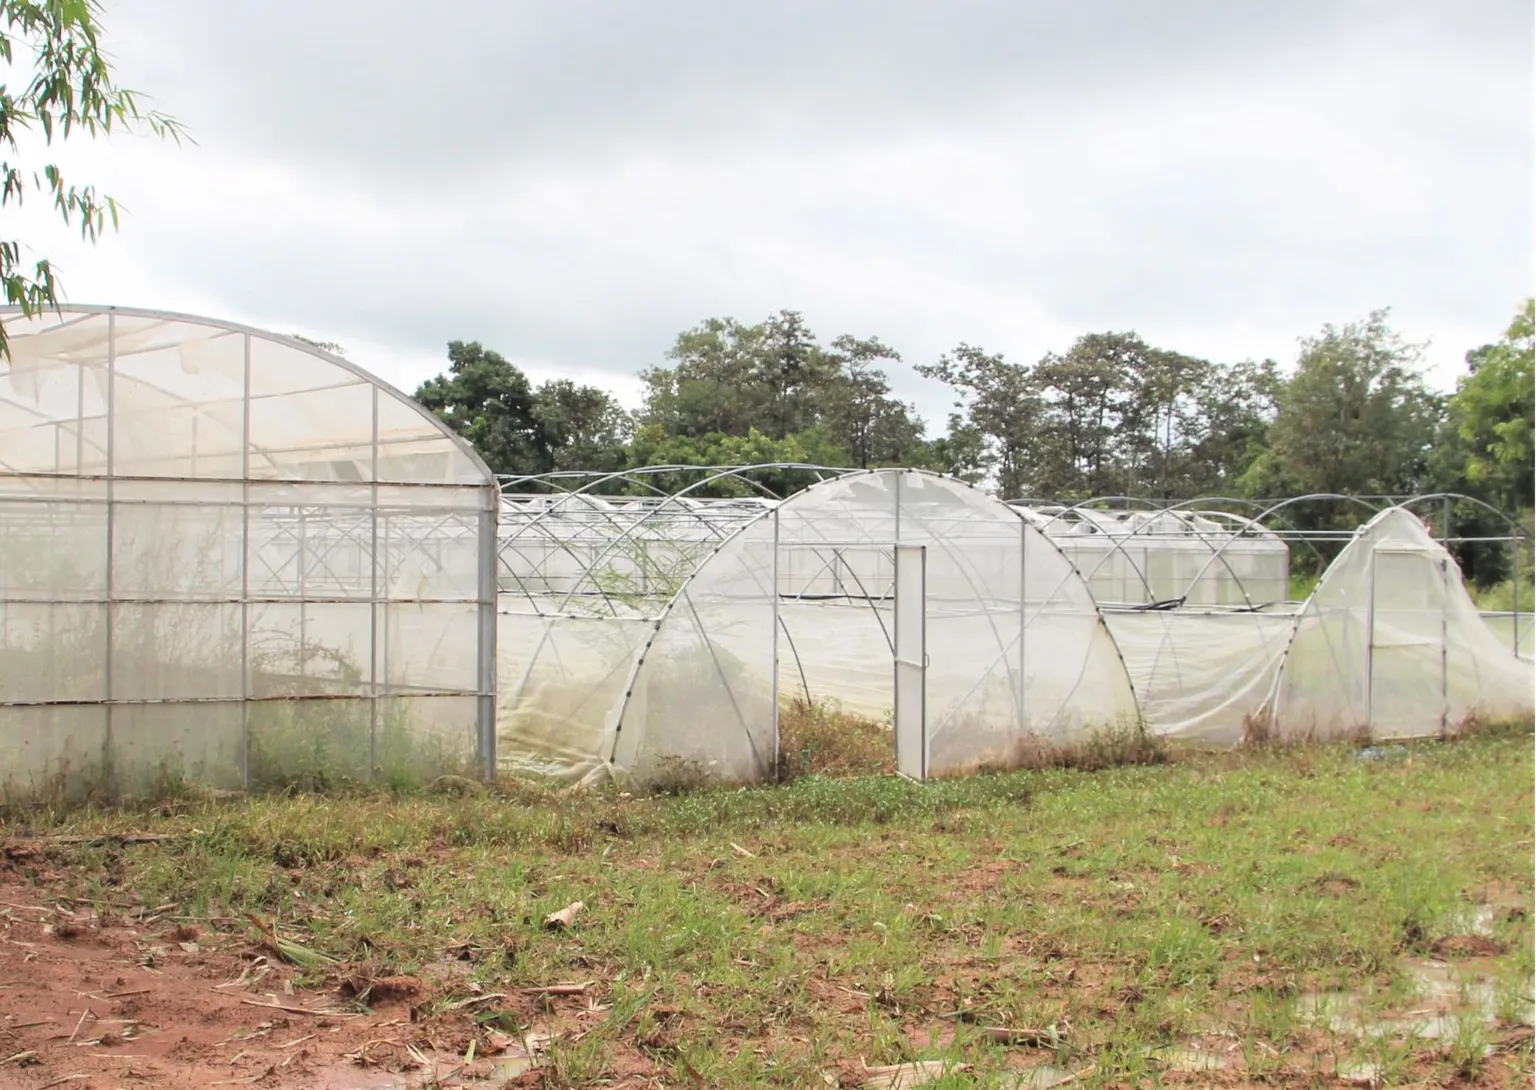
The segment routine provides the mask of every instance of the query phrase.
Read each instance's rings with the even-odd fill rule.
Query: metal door
[[[1399,545],[1378,546],[1371,555],[1368,637],[1368,721],[1374,738],[1397,738],[1442,734],[1448,729],[1448,693],[1446,631],[1448,561],[1441,553]]]

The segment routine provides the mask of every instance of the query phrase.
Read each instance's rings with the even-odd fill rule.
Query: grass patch
[[[1179,1074],[1183,1083],[1326,1082],[1341,1063],[1375,1063],[1387,1083],[1529,1080],[1531,1056],[1511,1024],[1531,1007],[1533,754],[1530,726],[1487,726],[1454,741],[1417,743],[1413,761],[1363,761],[1350,745],[1264,748],[1135,764],[1110,746],[1101,771],[1049,766],[917,785],[887,775],[836,779],[815,770],[875,759],[831,716],[808,716],[799,739],[833,736],[836,757],[811,756],[790,784],[639,798],[506,782],[482,793],[369,792],[190,800],[171,813],[99,809],[34,813],[0,826],[5,838],[52,837],[15,856],[3,880],[87,905],[178,905],[177,915],[239,921],[226,934],[251,942],[248,916],[281,923],[283,941],[351,966],[367,964],[365,984],[457,967],[421,1001],[421,1026],[467,996],[520,994],[561,981],[595,981],[589,994],[530,1007],[481,1003],[472,1009],[485,1034],[541,1025],[553,1033],[543,1085],[586,1086],[647,1077],[670,1085],[795,1086],[859,1083],[861,1067],[932,1059],[970,1066],[934,1085],[1010,1086],[1019,1068],[1049,1061],[1092,1087],[1166,1079],[1179,1050],[1218,1048],[1227,1069]],[[1497,999],[1500,1021],[1431,1041],[1332,1032],[1307,1015],[1312,995],[1342,993],[1369,1015],[1412,1007],[1411,966],[1478,919],[1499,955],[1474,960]],[[567,930],[545,930],[544,917],[578,900],[587,907]],[[309,984],[339,990],[345,982],[318,960]],[[173,839],[130,844],[102,838],[129,832]]]

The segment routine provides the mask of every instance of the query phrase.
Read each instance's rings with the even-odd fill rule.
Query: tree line
[[[857,467],[912,466],[950,473],[1009,497],[1073,499],[1102,495],[1176,499],[1205,495],[1267,498],[1301,494],[1404,495],[1441,491],[1470,493],[1512,514],[1530,510],[1533,491],[1533,347],[1536,343],[1536,301],[1527,299],[1501,338],[1470,350],[1454,393],[1433,391],[1423,373],[1422,349],[1391,329],[1385,310],[1305,339],[1292,366],[1264,361],[1216,362],[1149,344],[1134,332],[1091,332],[1030,364],[966,343],[914,370],[949,386],[956,399],[939,433],[891,391],[890,373],[906,361],[880,338],[843,334],[823,342],[796,311],[782,311],[754,324],[715,317],[679,334],[662,361],[639,372],[645,392],[638,411],[628,412],[609,391],[559,378],[534,385],[519,367],[476,342],[450,342],[447,370],[419,386],[415,396],[478,450],[497,474],[523,475],[558,470],[614,471],[649,465],[733,465],[775,462]]]

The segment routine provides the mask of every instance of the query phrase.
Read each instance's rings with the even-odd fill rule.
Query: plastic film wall
[[[30,319],[6,316],[12,359],[0,362],[0,767],[8,795],[95,788],[133,794],[171,776],[223,787],[485,770],[490,765],[493,737],[495,483],[479,459],[421,408],[359,369],[290,339],[202,319],[119,309],[71,308]]]

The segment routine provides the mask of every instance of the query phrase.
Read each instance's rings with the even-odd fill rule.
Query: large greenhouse
[[[137,310],[72,307],[33,318],[5,317],[11,352],[0,378],[0,777],[8,794],[95,789],[135,792],[169,776],[227,787],[442,769],[492,770],[493,745],[496,483],[480,459],[427,411],[359,368],[296,340],[226,323]]]
[[[34,318],[6,317],[12,355],[0,364],[0,784],[4,797],[98,790],[140,794],[180,779],[245,788],[463,773],[656,786],[676,779],[757,782],[779,771],[781,714],[794,702],[829,704],[887,727],[897,771],[916,779],[1013,764],[1042,746],[1070,747],[1105,731],[1145,731],[1201,745],[1232,746],[1251,738],[1422,737],[1453,733],[1471,718],[1533,714],[1530,613],[1478,614],[1450,550],[1528,547],[1520,531],[1457,539],[1447,511],[1437,535],[1414,502],[1338,497],[1363,513],[1326,531],[1295,532],[1290,504],[1001,501],[953,478],[910,469],[648,467],[615,474],[559,473],[497,481],[471,449],[427,411],[360,368],[298,340],[207,319],[121,309],[73,307]],[[1297,570],[1321,577],[1298,597]]]

